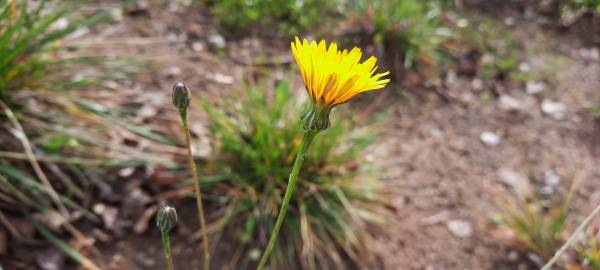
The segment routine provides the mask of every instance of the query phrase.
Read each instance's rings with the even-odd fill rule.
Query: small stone
[[[166,69],[165,75],[170,78],[173,78],[181,74],[181,68],[180,68],[177,66],[172,66]]]
[[[138,252],[135,258],[136,263],[146,269],[151,268],[156,265],[157,262],[155,258],[154,257],[143,252]]]
[[[462,18],[457,21],[457,26],[460,28],[464,28],[468,26],[469,26],[469,21],[467,19],[463,18]]]
[[[50,249],[40,253],[36,257],[36,262],[40,269],[45,270],[59,270],[64,269],[65,265],[65,258],[63,253],[55,249]]]
[[[219,34],[212,34],[208,36],[208,39],[207,39],[210,44],[216,48],[220,49],[225,48],[226,44],[226,42],[224,38]]]
[[[525,177],[511,169],[507,168],[501,168],[496,172],[499,181],[505,184],[514,189],[517,194],[522,198],[527,198],[532,192],[532,188],[529,179]]]
[[[596,61],[600,60],[600,53],[598,49],[596,48],[583,48],[579,50],[579,52],[580,56],[585,59],[591,61]]]
[[[543,259],[538,255],[534,253],[530,252],[527,255],[529,259],[536,263],[538,265],[543,265],[545,264],[545,260]]]
[[[186,30],[188,37],[192,39],[196,39],[200,38],[203,34],[203,30],[201,26],[197,24],[189,24]]]
[[[494,55],[493,55],[489,53],[485,53],[481,58],[481,64],[490,64],[494,63],[495,59]]]
[[[468,221],[464,220],[452,220],[448,222],[447,226],[450,232],[455,236],[459,238],[467,238],[471,236],[472,236],[473,232],[472,224]]]
[[[100,203],[93,205],[93,211],[102,218],[104,224],[107,229],[112,229],[115,224],[115,222],[117,218],[118,213],[118,209],[114,207],[110,207],[104,204]]]
[[[118,175],[119,173],[119,176],[124,178],[130,176],[135,172],[135,168],[133,167],[125,167],[127,168],[120,169]]]
[[[508,95],[501,95],[498,101],[498,105],[501,110],[506,111],[522,111],[526,109],[528,106],[530,104],[520,100]]]
[[[447,85],[454,85],[456,82],[458,78],[456,72],[452,70],[451,70],[446,74],[445,83]]]
[[[546,85],[542,82],[531,81],[527,81],[526,86],[526,93],[530,94],[531,95],[537,94],[542,92],[546,89]]]
[[[495,146],[501,143],[501,138],[496,134],[492,132],[487,131],[480,133],[480,140],[485,144],[491,146]]]
[[[515,19],[512,17],[506,17],[504,20],[504,24],[508,26],[513,26],[515,23]]]
[[[199,41],[196,41],[192,43],[192,48],[193,50],[198,52],[206,50],[205,49],[205,45],[204,43]]]
[[[549,186],[544,186],[540,188],[540,193],[545,195],[549,195],[554,194],[555,190],[553,187]]]
[[[483,90],[484,86],[484,84],[482,80],[478,78],[476,78],[472,80],[471,85],[472,89],[476,91],[480,91]]]
[[[557,186],[560,182],[560,176],[559,176],[552,170],[546,170],[544,173],[544,181],[546,185],[555,186]]]
[[[531,71],[531,67],[527,62],[523,62],[521,63],[520,63],[518,67],[519,71],[523,72],[527,72]]]
[[[63,17],[54,22],[50,27],[49,30],[54,31],[58,30],[62,30],[66,29],[69,25],[69,20]]]
[[[120,8],[114,8],[110,9],[109,13],[112,19],[113,20],[117,22],[118,22],[122,21],[124,17],[123,16],[123,10]]]
[[[565,104],[560,102],[556,102],[548,99],[544,99],[541,105],[541,109],[543,113],[555,119],[556,120],[565,120],[567,115],[567,108]]]
[[[511,250],[508,255],[508,260],[512,262],[516,262],[519,258],[519,253],[517,251]]]
[[[214,75],[214,80],[217,82],[225,84],[233,84],[234,82],[234,78],[228,75],[220,74],[221,73],[217,73],[215,74]]]
[[[145,209],[145,205],[151,202],[152,198],[144,191],[140,187],[136,187],[127,191],[127,195],[123,200],[121,209],[123,217],[137,217],[143,213]]]
[[[544,173],[544,185],[540,190],[541,193],[546,195],[550,195],[555,193],[556,188],[560,182],[560,176],[559,176],[552,170],[546,170]]]
[[[404,196],[398,196],[393,199],[393,203],[395,207],[399,208],[403,207],[408,203],[408,199]]]
[[[434,128],[436,127],[432,128],[431,127],[430,132],[431,136],[438,138],[443,137],[443,131],[438,128]]]

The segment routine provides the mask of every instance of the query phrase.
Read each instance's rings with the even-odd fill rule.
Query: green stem
[[[565,243],[555,254],[540,270],[550,270],[551,268],[565,251],[576,241],[579,234],[584,231],[588,224],[592,221],[593,217],[600,213],[600,203],[586,218],[580,225],[576,230]]]
[[[277,241],[278,234],[285,218],[290,201],[294,191],[297,180],[306,152],[314,138],[318,133],[320,131],[305,131],[303,138],[290,174],[287,187],[279,213],[273,230],[268,243],[257,268],[259,270],[263,270]]]
[[[194,185],[196,198],[196,202],[198,213],[202,238],[204,257],[204,270],[209,270],[210,266],[210,262],[209,245],[206,226],[205,221],[205,216],[203,207],[202,202],[202,196],[200,188],[200,180],[198,174],[196,165],[194,161],[192,152],[191,143],[190,133],[187,120],[187,115],[182,113],[181,115],[186,142],[189,163],[191,168],[194,180]]]
[[[170,241],[169,232],[167,231],[161,231],[161,235],[164,255],[167,263],[167,270],[173,270],[175,269],[173,263],[170,245]]]

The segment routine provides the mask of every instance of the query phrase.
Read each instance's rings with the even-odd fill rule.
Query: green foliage
[[[506,31],[502,26],[497,24],[493,19],[486,18],[474,27],[466,27],[461,32],[462,40],[468,47],[476,49],[481,55],[479,70],[479,75],[483,80],[488,81],[499,79],[503,79],[511,81],[521,81],[530,78],[531,74],[519,71],[519,66],[521,57],[520,52],[522,51],[518,43],[510,32]]]
[[[4,209],[13,209],[15,216],[24,212],[54,217],[50,220],[61,220],[61,224],[69,223],[71,215],[76,212],[93,222],[100,220],[81,203],[90,184],[89,177],[97,177],[88,166],[98,167],[123,162],[139,153],[133,154],[132,148],[125,146],[117,151],[120,158],[110,159],[111,137],[107,130],[118,130],[146,136],[157,135],[116,118],[115,114],[124,115],[122,111],[109,109],[96,100],[98,96],[90,97],[88,90],[92,88],[97,91],[109,89],[104,86],[107,82],[126,78],[138,70],[141,65],[132,61],[103,57],[75,57],[75,48],[63,46],[62,40],[70,34],[98,24],[108,18],[105,12],[86,14],[70,1],[0,1],[0,205]],[[33,159],[40,163],[39,171],[32,170]],[[42,178],[48,178],[47,184]],[[23,151],[30,148],[32,152]],[[111,179],[107,176],[101,179]]]
[[[217,223],[222,225],[226,234],[233,234],[238,244],[232,264],[240,267],[244,262],[253,265],[266,244],[269,234],[275,223],[292,165],[301,140],[302,132],[299,116],[301,109],[287,82],[278,83],[271,96],[261,89],[252,87],[246,90],[246,96],[235,100],[221,100],[216,108],[204,102],[204,107],[212,121],[211,130],[218,142],[219,155],[211,166],[213,173],[203,179],[220,179],[208,189],[210,193],[217,193],[224,213]],[[294,269],[299,263],[307,269],[328,269],[336,266],[340,270],[347,257],[359,264],[359,257],[365,254],[363,225],[381,221],[373,211],[381,206],[381,197],[377,194],[378,183],[374,175],[362,162],[364,158],[363,151],[376,138],[372,128],[355,128],[354,121],[360,120],[343,113],[343,118],[333,119],[331,127],[318,135],[309,149],[277,244],[271,257],[272,269]],[[235,261],[241,256],[241,265]],[[362,119],[361,126],[365,125],[366,119]]]
[[[207,1],[210,9],[222,27],[235,34],[247,33],[249,31],[254,34],[260,33],[269,35],[280,34],[296,35],[300,32],[314,29],[319,24],[323,24],[327,18],[331,16],[337,4],[337,0],[333,1],[327,0],[306,0],[302,1],[292,0],[220,0],[218,1]]]
[[[419,63],[438,63],[445,60],[445,44],[453,35],[451,30],[443,26],[442,6],[439,1],[405,0],[358,0],[349,2],[350,9],[355,11],[371,20],[374,27],[373,42],[379,45],[383,45],[386,52],[401,59],[404,68],[410,68]]]
[[[600,14],[600,0],[560,0],[560,4],[562,9],[573,9],[579,11],[587,11],[594,12],[598,14]]]
[[[586,235],[585,239],[587,240],[577,249],[579,255],[583,260],[583,264],[588,267],[583,269],[600,270],[600,240],[598,230],[596,229],[591,233]]]
[[[551,258],[564,242],[567,228],[566,223],[567,218],[572,212],[569,193],[566,197],[556,198],[552,202],[550,198],[535,197],[530,199],[520,199],[515,206],[505,201],[501,204],[504,211],[502,224],[511,229],[515,234],[517,239],[523,246],[527,250],[533,252],[545,260]]]
[[[82,59],[55,60],[49,56],[60,48],[58,43],[61,39],[79,29],[99,23],[107,18],[106,14],[100,13],[94,15],[73,17],[66,25],[58,27],[74,10],[74,5],[60,5],[53,7],[49,7],[47,2],[43,1],[36,5],[30,4],[26,1],[6,1],[0,8],[0,68],[0,97],[2,101],[9,103],[9,91],[26,87],[38,87],[43,82],[57,81],[65,77],[60,74],[60,66],[75,64]],[[69,83],[78,83],[72,80],[67,80],[63,83],[65,87]],[[44,81],[38,81],[43,75]]]

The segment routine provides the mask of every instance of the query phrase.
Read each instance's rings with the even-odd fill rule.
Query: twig
[[[14,238],[21,239],[22,237],[18,230],[9,222],[7,217],[6,217],[2,211],[0,211],[0,221],[8,230]]]
[[[584,231],[587,226],[591,221],[600,211],[600,203],[596,207],[586,218],[576,230],[559,250],[555,254],[540,270],[549,270],[555,264],[558,259],[576,240],[579,234]]]

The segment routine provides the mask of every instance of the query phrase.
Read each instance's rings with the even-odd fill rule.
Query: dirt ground
[[[444,93],[452,100],[448,102],[438,98],[425,99],[410,93],[419,89],[401,89],[397,86],[387,87],[385,107],[394,109],[387,128],[370,154],[385,169],[382,181],[395,209],[384,232],[376,235],[370,244],[383,269],[536,269],[535,259],[515,248],[513,235],[492,224],[491,220],[498,212],[498,198],[513,199],[523,186],[508,186],[499,179],[499,172],[509,170],[531,180],[522,185],[540,187],[545,172],[550,170],[560,177],[559,189],[568,189],[573,179],[582,179],[575,196],[577,209],[584,213],[600,201],[600,124],[584,109],[600,101],[600,59],[588,53],[593,47],[567,33],[559,33],[522,18],[518,18],[517,26],[508,27],[523,45],[526,56],[524,60],[533,72],[555,69],[549,79],[543,79],[545,90],[536,94],[527,94],[525,83],[496,89],[499,96],[487,100],[480,97],[479,79],[450,74],[443,75]],[[220,48],[216,30],[209,18],[197,12],[175,6],[163,9],[150,9],[123,15],[118,21],[74,40],[76,44],[93,49],[95,54],[134,57],[156,61],[156,69],[130,85],[126,91],[143,94],[135,97],[136,102],[152,102],[151,116],[140,117],[140,121],[162,124],[166,135],[179,139],[175,111],[170,109],[169,96],[172,84],[177,81],[185,81],[194,96],[209,95],[234,95],[241,81],[262,75],[263,70],[277,62],[284,64],[271,76],[284,76],[287,63],[292,61],[286,42],[274,45],[271,41],[256,39],[226,40],[225,48]],[[141,235],[129,231],[109,244],[98,244],[102,260],[109,269],[164,269],[158,233],[153,227]],[[185,240],[194,226],[193,217],[174,237],[175,262],[185,262],[189,269],[200,269],[199,243]],[[566,105],[565,113],[556,118],[543,112],[540,106],[548,100]],[[485,131],[495,134],[501,139],[497,145],[484,144],[480,137]],[[518,101],[518,106],[508,106],[501,96],[509,96]],[[202,143],[202,128],[195,131],[198,144]],[[203,119],[201,111],[192,111],[193,119]],[[228,261],[216,254],[216,264]],[[368,102],[373,96],[367,94],[363,101]]]

